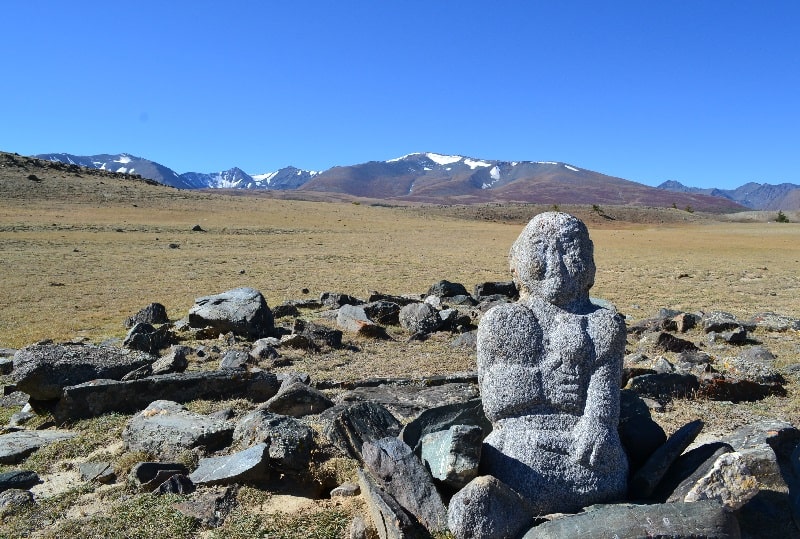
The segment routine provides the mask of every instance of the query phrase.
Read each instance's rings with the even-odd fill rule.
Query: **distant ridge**
[[[715,212],[741,211],[747,208],[735,199],[685,187],[675,182],[664,188],[656,188],[581,168],[567,163],[548,161],[499,161],[421,151],[390,160],[335,167],[321,172],[288,167],[262,174],[249,174],[236,167],[224,171],[208,173],[190,172],[180,174],[161,164],[125,153],[82,156],[62,153],[40,154],[38,158],[142,176],[180,189],[280,190],[390,200],[445,204],[466,204],[496,202],[563,204],[627,205],[669,207]]]
[[[795,210],[800,209],[800,185],[790,183],[772,184],[750,182],[732,190],[718,189],[703,189],[692,187],[688,187],[679,182],[671,180],[660,184],[657,188],[674,192],[702,194],[726,198],[752,209],[765,210]]]

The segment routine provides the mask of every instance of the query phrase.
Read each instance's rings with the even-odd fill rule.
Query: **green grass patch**
[[[45,446],[35,452],[24,462],[24,466],[40,474],[54,472],[61,461],[89,456],[95,450],[108,446],[119,441],[125,425],[129,419],[129,416],[118,414],[107,414],[94,418],[79,421],[68,427],[78,432],[77,436],[71,439],[59,441]]]
[[[345,536],[345,532],[352,518],[350,513],[337,509],[320,511],[296,515],[290,515],[280,512],[263,515],[248,513],[238,507],[228,517],[222,527],[212,532],[210,536],[213,539],[244,539],[259,538],[280,539],[294,539],[300,537],[311,539],[338,539]]]
[[[174,503],[186,499],[182,496],[174,495],[155,496],[148,494],[142,494],[128,498],[114,505],[108,513],[83,519],[74,519],[65,521],[43,535],[44,538],[82,537],[91,538],[148,539],[157,537],[163,539],[181,539],[194,537],[199,526],[193,518],[184,515],[172,507]]]

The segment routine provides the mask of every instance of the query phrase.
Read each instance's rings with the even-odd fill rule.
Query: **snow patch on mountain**
[[[473,171],[478,167],[488,167],[493,166],[489,163],[484,161],[474,160],[468,158],[464,158],[464,164],[468,165]]]
[[[407,154],[400,157],[394,158],[386,161],[386,163],[392,163],[401,161],[413,156],[420,155],[419,153],[410,153],[412,154]]]
[[[564,167],[572,171],[578,172],[579,170],[580,169],[565,164]]]
[[[267,173],[262,174],[252,175],[253,179],[263,184],[269,185],[273,178],[278,175],[278,171]]]
[[[462,160],[463,158],[462,156],[444,155],[430,152],[425,154],[429,159],[440,165],[447,165],[455,163]]]

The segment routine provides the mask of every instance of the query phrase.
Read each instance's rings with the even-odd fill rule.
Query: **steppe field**
[[[529,218],[549,206],[401,207],[369,202],[320,202],[188,192],[136,182],[109,186],[120,180],[55,177],[40,182],[0,180],[0,253],[4,265],[0,285],[0,346],[19,347],[46,338],[61,340],[84,336],[97,340],[125,335],[121,321],[151,301],[163,302],[172,318],[184,316],[196,297],[243,285],[259,289],[271,305],[328,291],[343,292],[362,298],[372,291],[397,294],[422,292],[439,279],[461,282],[470,289],[478,282],[509,279],[506,252]],[[560,207],[587,221],[594,244],[598,273],[592,295],[614,302],[620,311],[634,319],[649,316],[662,307],[691,311],[720,309],[744,316],[767,310],[800,318],[800,218],[789,211],[790,223],[772,223],[769,211],[757,222],[733,222],[736,216],[697,215],[674,209],[601,208],[603,217],[588,207]],[[193,225],[200,225],[205,232],[192,232]]]
[[[470,290],[478,282],[508,280],[507,251],[529,218],[550,206],[393,206],[370,200],[317,201],[288,199],[266,194],[255,196],[183,191],[116,177],[12,165],[8,160],[0,170],[0,348],[19,348],[47,338],[58,342],[82,337],[94,343],[125,336],[123,320],[151,302],[164,303],[172,320],[184,317],[196,298],[245,285],[262,291],[270,306],[331,291],[366,297],[373,290],[391,294],[422,293],[441,278],[462,283]],[[612,302],[631,321],[653,316],[663,307],[688,311],[726,310],[744,319],[768,310],[800,319],[800,215],[787,211],[791,223],[775,223],[771,212],[725,216],[705,215],[674,209],[560,206],[586,221],[594,242],[597,276],[592,295]],[[450,336],[437,336],[425,342],[409,342],[402,329],[390,328],[393,343],[351,340],[357,349],[317,355],[298,353],[290,370],[308,371],[314,379],[354,379],[378,376],[420,376],[475,370],[474,352],[449,347]],[[778,417],[800,425],[795,381],[788,383],[789,396],[740,405],[685,401],[655,418],[670,432],[690,418],[705,417],[710,432],[720,432],[753,417]],[[800,334],[754,335],[771,349],[783,367],[800,362]],[[106,435],[94,433],[97,448],[115,441],[107,437],[120,431],[124,418],[110,425],[88,422],[81,428],[107,430]],[[59,472],[59,454],[37,463],[45,474]],[[43,534],[67,529],[36,521]],[[331,516],[338,511],[323,507],[321,514]],[[142,505],[142,513],[162,511]],[[80,505],[74,496],[66,507]]]

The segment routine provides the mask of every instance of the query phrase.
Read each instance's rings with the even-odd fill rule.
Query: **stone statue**
[[[566,213],[548,212],[532,218],[510,250],[510,268],[521,297],[517,303],[495,306],[481,320],[478,331],[478,375],[484,410],[494,429],[483,444],[482,472],[501,480],[530,502],[535,514],[575,511],[590,504],[616,500],[625,496],[628,465],[618,434],[620,380],[625,342],[624,320],[616,312],[593,304],[588,295],[596,277],[592,243],[585,224]]]

